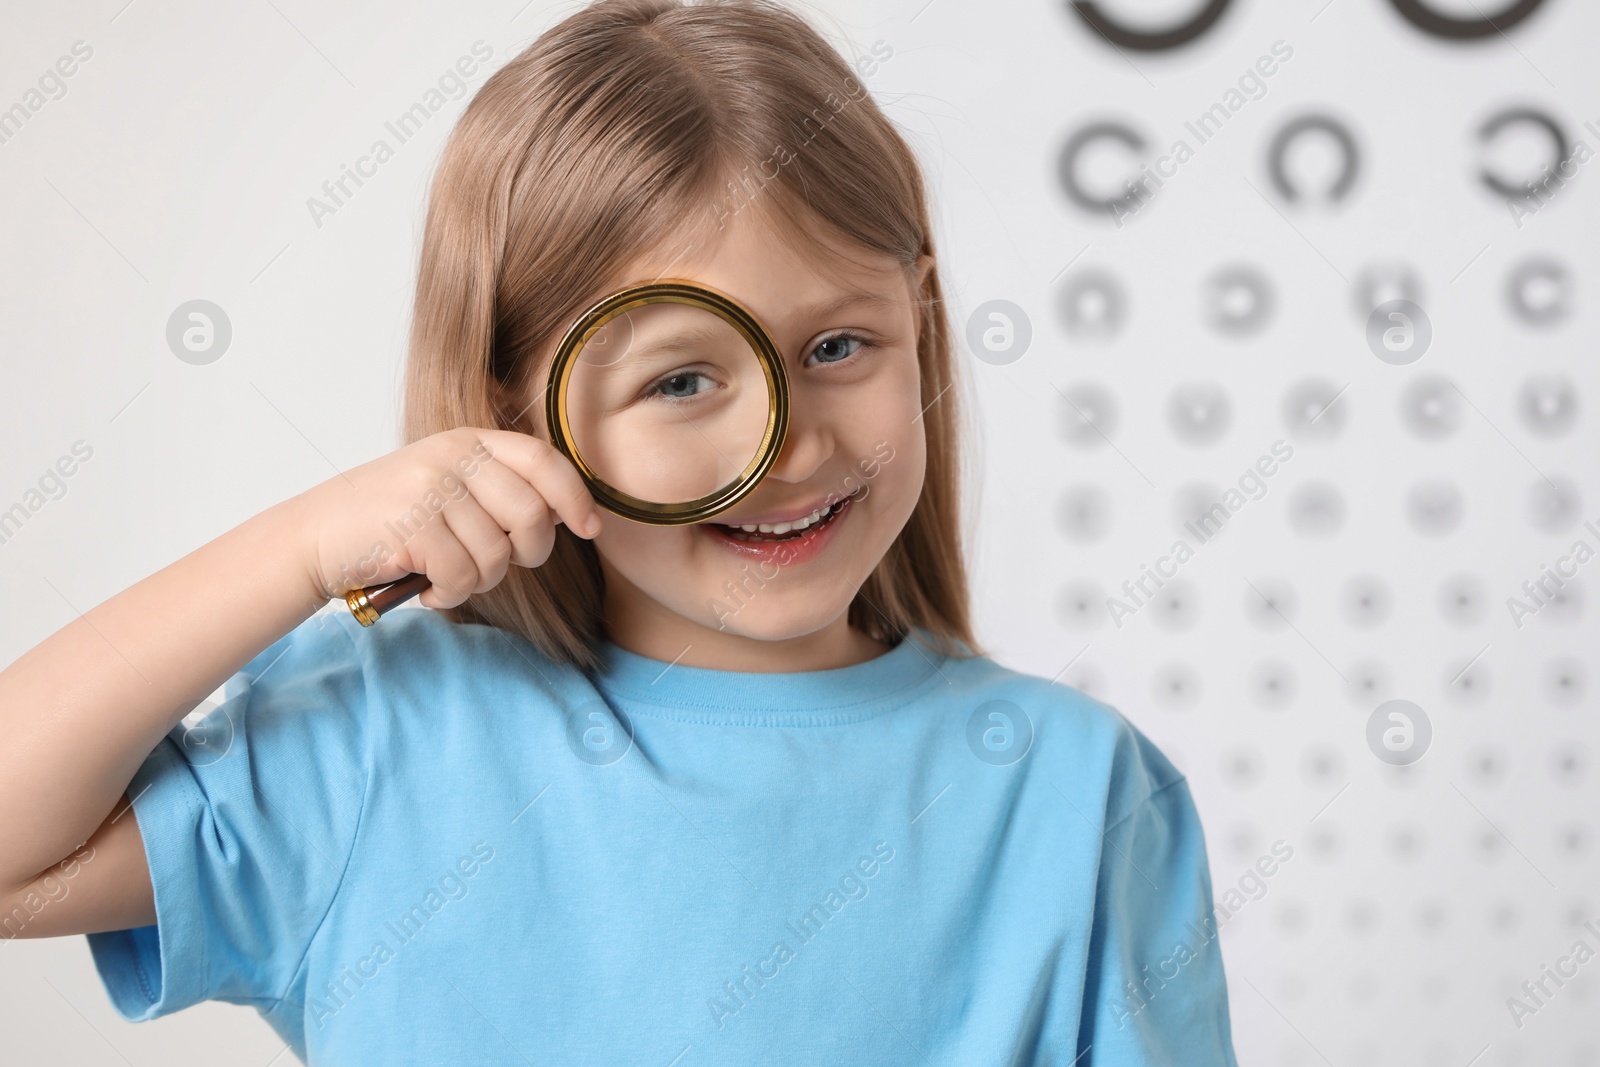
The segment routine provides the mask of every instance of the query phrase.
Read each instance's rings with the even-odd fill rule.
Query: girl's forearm
[[[150,751],[185,714],[257,654],[326,603],[300,547],[307,539],[296,499],[268,509],[69,623],[0,673],[0,827],[0,896],[67,855],[100,825]]]

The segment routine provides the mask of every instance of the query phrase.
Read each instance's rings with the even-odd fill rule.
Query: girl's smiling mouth
[[[698,527],[715,541],[739,555],[763,560],[770,559],[785,565],[804,561],[814,557],[827,542],[858,496],[863,494],[858,493],[830,503],[824,503],[807,512],[777,522],[761,521],[732,524],[712,522],[701,523]]]

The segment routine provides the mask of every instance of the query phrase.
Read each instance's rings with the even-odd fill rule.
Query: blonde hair
[[[754,201],[803,244],[807,227],[826,226],[853,245],[895,258],[910,273],[934,250],[922,174],[909,147],[835,50],[798,15],[768,0],[599,0],[551,28],[485,82],[451,133],[432,185],[421,254],[406,382],[404,433],[408,442],[461,425],[534,431],[527,411],[547,350],[601,288],[646,250],[666,247],[686,225],[720,225],[728,205]],[[920,384],[928,455],[924,487],[907,524],[849,606],[849,624],[891,645],[919,627],[942,652],[973,655],[959,507],[959,463],[951,333],[936,266],[918,294]],[[603,577],[594,546],[559,526],[552,556],[538,569],[511,568],[504,582],[447,613],[457,621],[483,622],[522,635],[550,659],[591,668],[603,633]]]

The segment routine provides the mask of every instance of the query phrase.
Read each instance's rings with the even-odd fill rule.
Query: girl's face
[[[909,275],[894,259],[826,240],[829,252],[820,263],[799,253],[756,209],[725,217],[722,230],[675,260],[639,264],[621,285],[669,277],[696,281],[726,293],[745,305],[766,327],[785,362],[791,388],[791,418],[783,451],[763,482],[734,508],[705,523],[674,527],[648,526],[609,513],[596,543],[606,584],[605,613],[611,640],[632,651],[670,662],[735,669],[791,670],[840,665],[882,651],[846,625],[851,600],[898,535],[920,497],[925,467],[915,303],[923,275]]]

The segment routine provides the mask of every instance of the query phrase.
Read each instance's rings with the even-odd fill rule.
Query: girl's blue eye
[[[669,375],[658,380],[653,391],[658,394],[669,399],[684,399],[703,392],[710,380],[704,373],[684,371]]]
[[[832,363],[842,361],[852,355],[865,343],[863,339],[852,335],[841,334],[822,340],[811,352],[818,363]]]

